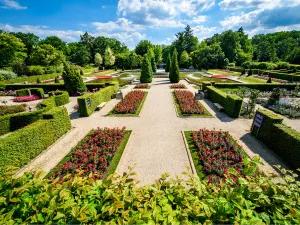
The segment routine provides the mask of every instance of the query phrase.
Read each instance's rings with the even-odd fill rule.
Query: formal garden
[[[4,224],[77,224],[81,223],[118,224],[300,224],[300,186],[298,177],[300,165],[300,68],[291,58],[286,62],[267,61],[237,55],[235,63],[228,52],[217,43],[200,45],[192,51],[178,47],[178,41],[165,48],[142,40],[133,51],[125,51],[121,43],[114,39],[94,39],[95,46],[87,50],[82,41],[92,37],[87,33],[81,36],[82,42],[62,45],[66,48],[72,46],[68,51],[60,50],[50,43],[53,37],[41,41],[29,56],[25,55],[24,48],[28,47],[16,33],[0,34],[0,40],[16,44],[19,59],[12,56],[0,65],[0,221]],[[49,62],[41,55],[46,48],[56,60]],[[84,61],[80,54],[74,54],[79,50],[83,54],[85,50],[94,57]],[[109,47],[99,51],[100,41]],[[191,29],[187,27],[184,35],[192,35]],[[165,61],[165,68],[158,65]]]

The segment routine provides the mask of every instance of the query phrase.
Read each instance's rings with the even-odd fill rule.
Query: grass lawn
[[[104,180],[105,179],[108,178],[107,177],[115,172],[119,162],[121,158],[128,141],[132,132],[131,130],[126,130],[125,133],[126,133],[119,147],[110,164],[106,172]],[[74,147],[57,165],[57,166],[50,171],[47,176],[47,178],[50,178],[53,174],[55,172],[55,168],[60,165],[65,163],[70,160],[71,155],[73,154],[76,149],[76,147]],[[78,145],[81,143],[79,142],[77,145]],[[86,136],[90,134],[88,132],[88,134]]]
[[[189,150],[191,154],[192,158],[197,174],[199,177],[200,178],[204,178],[206,177],[204,173],[203,172],[203,168],[199,161],[199,156],[197,154],[197,149],[194,144],[191,138],[191,132],[193,131],[184,131],[184,133],[188,146]]]
[[[148,93],[147,91],[138,109],[135,114],[121,114],[113,113],[113,111],[114,109],[107,114],[107,116],[125,117],[138,117],[141,111],[147,97]]]
[[[208,70],[209,74],[210,73],[221,75],[237,76],[239,76],[242,74],[238,72],[229,72],[217,70]]]
[[[263,79],[251,77],[251,76],[249,77],[244,77],[239,80],[249,83],[253,83],[262,84],[264,83],[264,85],[267,81]],[[278,84],[279,84],[278,82],[274,82],[274,81],[271,83]]]
[[[204,114],[186,114],[182,113],[182,112],[175,96],[174,91],[172,94],[173,98],[176,108],[177,112],[180,117],[213,117],[207,109],[198,101],[197,102],[204,110]]]

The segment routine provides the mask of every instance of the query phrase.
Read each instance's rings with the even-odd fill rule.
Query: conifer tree
[[[180,80],[180,75],[178,63],[178,54],[176,48],[173,53],[173,54],[170,65],[169,80],[170,78],[171,83],[178,83]]]
[[[151,83],[152,81],[152,75],[153,75],[151,63],[149,57],[150,59],[150,57],[147,52],[147,54],[144,55],[142,62],[142,66],[141,75],[140,79],[141,83]]]
[[[70,67],[71,66],[67,63],[64,63],[64,70],[62,75],[66,89],[72,97],[73,96],[77,94],[77,92],[83,93],[82,92],[88,91],[87,90],[86,86],[84,83],[82,77],[79,72],[75,69]]]
[[[169,52],[166,63],[165,72],[169,72],[170,71],[170,67],[171,59],[170,53]]]

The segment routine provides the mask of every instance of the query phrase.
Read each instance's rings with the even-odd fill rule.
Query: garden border
[[[140,105],[135,114],[115,114],[111,112],[115,109],[116,104],[113,108],[106,116],[109,117],[140,117],[141,114],[144,107],[143,107],[147,98],[148,94],[148,93],[147,91]],[[120,101],[117,103],[118,104]],[[140,88],[139,90],[141,90]]]

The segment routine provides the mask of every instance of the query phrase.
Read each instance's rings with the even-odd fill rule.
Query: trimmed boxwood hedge
[[[27,96],[29,95],[29,91],[28,91],[29,89],[32,95],[34,94],[42,98],[44,98],[44,90],[41,88],[30,88],[26,89],[21,89],[16,91],[16,96]]]
[[[217,88],[228,88],[235,89],[241,87],[247,87],[252,89],[256,89],[262,91],[271,91],[275,88],[284,88],[288,90],[294,90],[297,85],[298,84],[267,84],[269,83],[261,84],[254,84],[236,83],[217,83],[213,85]]]
[[[236,95],[232,94],[227,94],[224,92],[212,86],[207,86],[206,88],[207,90],[209,99],[213,101],[214,103],[218,103],[223,106],[224,109],[226,114],[231,117],[234,118],[238,118],[240,114],[242,106],[243,99]]]
[[[283,119],[275,114],[265,110],[259,110],[255,113],[262,115],[263,117],[263,122],[261,128],[259,129],[253,126],[251,131],[252,135],[256,136],[260,140],[267,146],[276,153],[290,166],[294,169],[298,169],[300,165],[300,133],[293,129],[283,124],[282,125]]]
[[[11,165],[21,167],[25,165],[38,155],[44,150],[52,144],[59,138],[69,130],[71,129],[71,123],[66,109],[63,108],[56,107],[41,115],[43,119],[35,122],[26,127],[15,132],[7,137],[0,139],[0,173],[3,173],[7,165]]]
[[[94,112],[98,105],[102,103],[102,102],[106,102],[110,100],[113,94],[117,92],[119,89],[119,85],[117,84],[110,86],[104,88],[97,92],[90,94],[86,94],[82,96],[77,99],[79,107],[80,116],[84,117],[88,117],[89,116]],[[89,98],[90,100],[90,107],[88,106],[87,101]]]
[[[51,74],[40,75],[32,76],[24,76],[8,80],[5,81],[6,84],[10,84],[26,82],[33,83],[31,82],[36,82],[38,78],[42,81],[44,80],[48,80],[53,79],[58,76],[62,74],[60,73],[55,73]]]
[[[56,91],[54,92],[49,92],[49,97],[54,96],[55,96],[55,100],[56,106],[61,106],[66,104],[70,102],[70,100],[68,92],[64,91]]]

